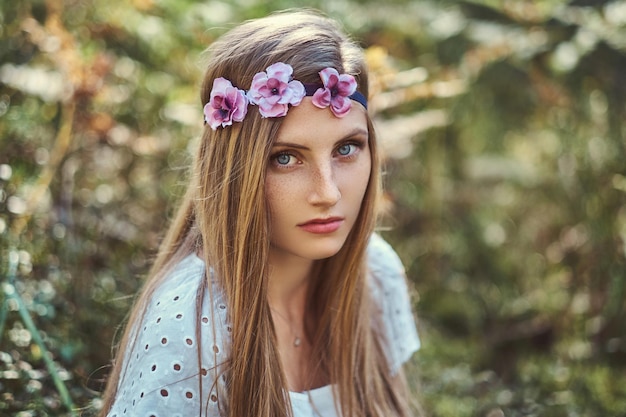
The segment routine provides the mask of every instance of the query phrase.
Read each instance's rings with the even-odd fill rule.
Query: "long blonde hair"
[[[163,278],[166,270],[192,252],[201,253],[206,265],[210,265],[229,306],[232,335],[231,350],[226,372],[226,402],[220,405],[229,417],[291,415],[286,388],[286,378],[281,366],[272,317],[267,299],[269,239],[270,222],[264,188],[267,162],[282,119],[261,118],[255,109],[248,112],[244,121],[223,129],[211,130],[207,125],[195,157],[190,185],[163,243],[145,286],[131,315],[129,328],[142,317],[151,294]],[[335,256],[316,263],[307,309],[315,316],[316,326],[307,329],[313,344],[313,357],[321,373],[334,385],[339,408],[344,416],[409,416],[406,398],[394,390],[382,343],[372,324],[373,316],[366,279],[365,258],[367,243],[375,225],[377,200],[380,192],[380,170],[375,132],[368,116],[370,152],[372,156],[371,173],[359,216],[343,247]],[[368,78],[362,50],[342,33],[334,21],[310,11],[293,11],[246,22],[225,34],[208,49],[209,58],[201,92],[201,104],[208,103],[213,80],[224,76],[240,89],[249,87],[254,74],[277,62],[289,63],[294,69],[293,77],[305,83],[319,82],[319,71],[327,66],[355,76],[360,93],[368,95]],[[132,338],[127,328],[105,394],[104,414],[111,407],[122,369],[121,361]],[[203,284],[211,291],[209,279]]]

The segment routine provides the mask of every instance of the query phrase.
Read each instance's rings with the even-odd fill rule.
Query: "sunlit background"
[[[130,306],[185,185],[190,152],[203,127],[198,90],[202,49],[235,23],[295,5],[315,7],[340,20],[365,49],[373,72],[371,102],[386,160],[386,216],[381,223],[381,234],[393,244],[406,266],[423,346],[407,367],[413,394],[432,417],[569,416],[626,416],[626,1],[588,0],[490,0],[474,1],[392,0],[273,1],[247,0],[198,2],[187,0],[2,0],[0,14],[0,346],[0,415],[35,416],[93,415],[97,412],[115,335]]]

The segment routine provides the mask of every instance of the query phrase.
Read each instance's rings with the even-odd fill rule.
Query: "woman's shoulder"
[[[194,254],[189,254],[181,260],[173,265],[165,272],[163,277],[156,288],[151,299],[151,304],[156,304],[159,306],[175,306],[176,301],[184,300],[194,296],[195,290],[199,285],[204,276],[205,270],[204,262]]]
[[[218,385],[220,374],[227,343],[223,335],[226,317],[219,307],[222,303],[220,294],[210,294],[210,289],[204,290],[205,263],[194,255],[189,255],[171,268],[164,276],[152,294],[143,314],[131,325],[133,329],[126,351],[117,394],[109,416],[136,415],[186,415],[198,412],[198,397],[203,400],[203,415],[218,415],[212,408],[217,410]]]
[[[379,234],[373,234],[369,241],[367,253],[367,262],[369,274],[369,280],[372,297],[378,308],[387,348],[387,355],[391,372],[395,373],[412,355],[420,347],[420,343],[416,328],[404,265],[395,250]]]
[[[378,233],[374,233],[370,238],[367,250],[367,260],[368,268],[373,272],[385,275],[387,274],[394,278],[398,279],[398,275],[404,275],[404,267],[398,255],[388,242],[385,241]]]

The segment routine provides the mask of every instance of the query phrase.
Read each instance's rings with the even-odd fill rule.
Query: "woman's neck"
[[[311,286],[311,275],[313,268],[313,261],[291,256],[284,256],[274,253],[270,258],[270,271],[268,293],[268,299],[274,322],[280,356],[288,390],[298,392],[315,388],[328,384],[328,380],[318,367],[314,366],[313,347],[307,333],[307,328],[315,327],[313,313],[306,310],[308,296]]]
[[[291,320],[298,321],[303,321],[304,311],[307,299],[313,261],[291,256],[281,256],[281,254],[271,253],[269,261],[270,265],[270,271],[268,293],[268,299],[270,306]]]

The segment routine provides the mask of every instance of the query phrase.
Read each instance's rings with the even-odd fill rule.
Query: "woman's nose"
[[[332,165],[329,163],[317,167],[312,174],[312,182],[308,200],[310,204],[317,205],[334,206],[341,198],[341,192],[338,185]]]

